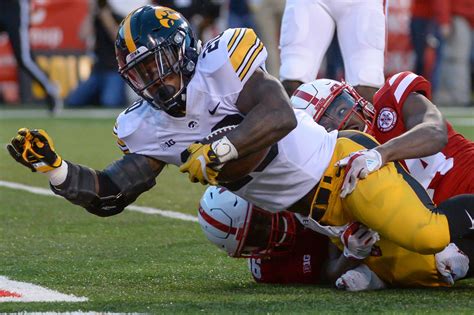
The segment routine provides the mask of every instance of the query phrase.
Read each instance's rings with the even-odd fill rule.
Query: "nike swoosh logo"
[[[213,110],[208,110],[211,115],[214,115],[216,111],[220,104],[220,102],[217,102],[219,103],[215,106]]]
[[[467,215],[471,221],[471,225],[473,225],[469,228],[472,230],[474,230],[474,221],[473,219],[467,210],[465,208],[465,211]]]

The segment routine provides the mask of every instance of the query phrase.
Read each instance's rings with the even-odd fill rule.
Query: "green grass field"
[[[0,274],[14,280],[30,282],[69,294],[88,297],[89,302],[73,303],[0,303],[0,312],[62,312],[79,311],[163,313],[336,313],[344,312],[359,313],[459,313],[472,314],[474,310],[474,280],[463,280],[452,289],[393,289],[375,292],[348,293],[321,286],[294,286],[260,285],[254,283],[248,270],[246,261],[229,258],[206,240],[197,223],[128,211],[110,218],[96,217],[62,199],[39,195],[0,186]],[[65,118],[4,118],[0,119],[0,141],[3,147],[21,126],[45,128],[54,139],[57,151],[66,159],[100,169],[121,156],[111,131],[114,120],[110,118],[97,119]],[[188,183],[186,176],[179,173],[176,167],[168,167],[158,180],[155,188],[140,197],[135,204],[195,215],[199,198],[204,189],[199,185]],[[0,153],[0,180],[47,188],[48,184],[44,175],[32,173],[11,159],[3,148]],[[470,139],[474,139],[473,111],[464,111],[447,117],[462,123],[455,128]]]

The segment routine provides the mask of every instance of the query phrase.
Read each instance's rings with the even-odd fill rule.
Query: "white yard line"
[[[73,295],[68,295],[30,283],[15,281],[3,276],[0,276],[0,303],[3,302],[84,302],[89,300],[85,297],[77,297]]]
[[[6,277],[0,275],[0,303],[3,302],[81,302],[89,300],[85,297],[77,297],[73,295],[67,295],[36,285],[24,282],[21,282],[10,280]],[[164,217],[186,221],[198,222],[197,217],[190,215],[168,210],[164,210],[148,207],[131,205],[126,208],[126,210],[138,212],[146,214],[159,215]],[[30,186],[28,185],[0,180],[0,187],[4,187],[12,189],[20,190],[39,195],[55,197],[61,197],[54,194],[51,190],[43,188]]]
[[[197,216],[194,216],[178,212],[169,210],[163,210],[155,208],[139,206],[131,205],[126,208],[126,210],[138,212],[146,214],[154,214],[169,218],[183,220],[185,221],[198,222]],[[56,197],[61,197],[54,194],[51,190],[43,188],[31,186],[28,185],[0,180],[0,187],[4,187],[13,189],[20,190],[35,194]]]

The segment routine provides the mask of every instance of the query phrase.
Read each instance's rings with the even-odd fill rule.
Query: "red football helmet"
[[[236,195],[222,187],[210,186],[201,198],[198,217],[201,228],[209,240],[232,257],[253,257],[258,258],[284,255],[291,252],[295,243],[296,223],[293,214],[287,211],[273,213],[258,208]]]
[[[302,109],[312,116],[315,121],[324,127],[329,131],[336,130],[355,129],[370,133],[372,130],[375,118],[375,111],[371,103],[362,98],[353,87],[346,83],[328,79],[320,79],[301,85],[292,95],[291,100],[293,107],[298,109]]]

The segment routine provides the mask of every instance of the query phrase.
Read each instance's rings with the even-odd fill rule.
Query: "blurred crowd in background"
[[[149,3],[161,5],[176,9],[188,19],[203,42],[215,36],[229,27],[247,27],[255,29],[268,51],[267,70],[278,78],[279,68],[279,36],[281,23],[286,0],[59,0],[2,0],[0,6],[0,51],[0,102],[6,104],[3,108],[17,108],[26,104],[37,106],[45,101],[52,107],[63,101],[66,108],[98,106],[109,108],[125,108],[137,97],[126,85],[117,72],[114,50],[114,39],[120,21],[133,9]],[[473,106],[473,91],[474,37],[474,0],[388,0],[386,12],[387,22],[387,40],[385,58],[385,77],[401,71],[409,70],[426,77],[432,84],[435,104],[443,106]],[[336,79],[343,79],[344,67],[337,40],[333,41],[327,53],[324,65],[318,76]],[[27,14],[28,21],[26,34],[31,51],[9,39],[15,37],[18,28],[11,28],[12,13],[8,9],[19,4],[18,15]],[[39,69],[34,69],[26,59],[31,53]],[[28,5],[28,12],[21,11],[22,6]],[[55,88],[48,86],[44,74]],[[20,24],[25,22],[19,18]]]

